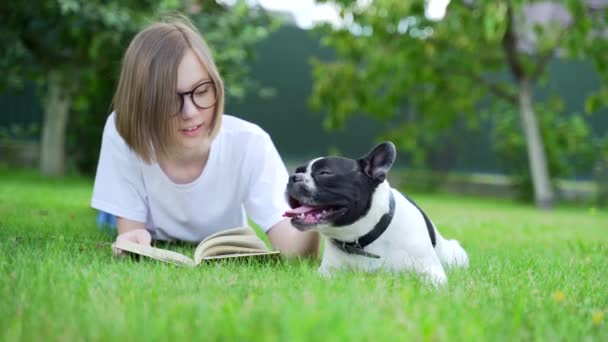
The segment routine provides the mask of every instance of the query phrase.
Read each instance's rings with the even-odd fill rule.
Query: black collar
[[[335,246],[346,253],[360,255],[375,258],[381,258],[378,255],[364,251],[364,248],[372,243],[383,234],[390,224],[394,215],[395,209],[395,200],[391,189],[389,189],[390,193],[389,206],[389,212],[384,214],[374,228],[366,234],[358,238],[354,241],[349,242],[333,239],[329,239],[333,244]]]

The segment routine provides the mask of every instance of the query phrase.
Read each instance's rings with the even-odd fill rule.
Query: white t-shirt
[[[282,214],[289,208],[284,195],[288,177],[287,170],[268,134],[258,126],[233,116],[223,115],[221,128],[212,143],[207,163],[201,175],[190,184],[176,184],[170,180],[157,163],[148,164],[142,160],[129,148],[116,129],[114,113],[109,116],[105,125],[91,204],[92,207],[126,219],[144,223],[155,240],[178,240],[196,242],[218,231],[247,224],[248,217],[266,231],[282,219]]]

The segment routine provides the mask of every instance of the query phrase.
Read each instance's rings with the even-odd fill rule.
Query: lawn
[[[93,183],[90,179],[74,177],[57,180],[44,179],[34,172],[0,169],[0,341],[27,340],[172,340],[177,339],[270,341],[417,340],[551,340],[608,340],[608,289],[608,214],[600,209],[585,207],[560,207],[550,212],[537,211],[530,206],[492,199],[462,198],[451,195],[410,194],[427,212],[445,236],[458,239],[470,254],[471,269],[449,271],[449,284],[437,291],[410,274],[366,274],[346,272],[327,280],[316,274],[317,261],[282,261],[266,264],[219,263],[192,269],[151,261],[112,257],[109,244],[114,238],[95,227],[95,212],[88,207]]]

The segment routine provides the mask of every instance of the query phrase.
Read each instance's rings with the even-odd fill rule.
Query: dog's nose
[[[304,175],[301,173],[295,173],[297,174],[293,174],[290,178],[290,181],[293,183],[297,183],[303,181],[304,179]]]

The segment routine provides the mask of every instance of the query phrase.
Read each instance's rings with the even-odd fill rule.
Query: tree
[[[425,1],[378,0],[371,2],[341,0],[333,2],[340,8],[343,25],[337,29],[326,26],[320,28],[325,43],[336,49],[339,57],[336,61],[313,61],[315,83],[311,102],[314,107],[329,112],[325,123],[330,127],[339,126],[353,114],[360,111],[384,120],[405,118],[405,122],[390,133],[408,151],[415,151],[434,142],[433,138],[456,122],[464,120],[474,127],[480,120],[479,109],[490,94],[494,105],[515,108],[519,111],[520,122],[525,140],[536,205],[541,208],[550,208],[555,198],[547,165],[547,157],[536,112],[538,102],[533,93],[534,86],[541,86],[546,79],[546,66],[559,53],[560,57],[591,60],[605,81],[608,73],[608,66],[603,56],[606,50],[604,6],[598,12],[585,1],[571,0],[558,4],[541,1],[511,0],[452,0],[445,16],[440,22],[425,17]],[[592,111],[605,100],[606,89],[588,98],[587,110]]]
[[[8,73],[0,85],[11,87],[20,86],[26,79],[38,82],[44,109],[41,142],[41,172],[46,175],[60,175],[64,173],[66,162],[66,130],[70,127],[74,130],[73,134],[79,142],[74,144],[81,150],[84,144],[89,150],[76,152],[76,156],[83,156],[85,167],[89,171],[95,165],[100,133],[104,123],[98,118],[104,118],[110,106],[111,96],[119,70],[121,56],[134,33],[153,18],[171,11],[184,12],[200,27],[216,55],[217,64],[227,81],[229,94],[235,97],[242,96],[251,81],[247,76],[247,69],[243,61],[251,56],[251,45],[268,34],[271,21],[258,7],[248,7],[244,1],[238,1],[231,6],[208,0],[130,0],[126,1],[78,0],[39,0],[23,2],[0,3],[0,37],[8,48],[0,51],[0,66]],[[93,131],[95,143],[89,144]],[[105,114],[93,116],[94,111]],[[70,113],[77,116],[69,120]]]
[[[82,91],[83,78],[94,73],[113,61],[108,59],[108,51],[115,49],[123,42],[125,35],[135,30],[138,24],[158,6],[158,1],[126,1],[42,0],[37,1],[2,3],[0,10],[0,19],[3,23],[0,33],[8,47],[0,55],[0,61],[8,72],[7,84],[12,85],[19,84],[26,80],[33,80],[38,83],[44,109],[41,142],[41,171],[46,175],[61,175],[65,168],[65,147],[66,128],[74,98]],[[32,100],[36,100],[36,94],[32,94]]]

